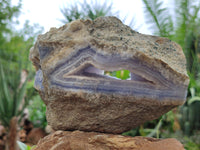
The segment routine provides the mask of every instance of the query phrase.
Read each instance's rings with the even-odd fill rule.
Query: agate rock
[[[35,87],[39,92],[47,107],[47,122],[56,130],[75,130],[92,131],[112,133],[121,133],[142,124],[147,121],[155,119],[173,108],[183,104],[186,100],[187,90],[189,79],[186,70],[186,59],[180,46],[166,38],[141,34],[133,30],[114,17],[100,17],[93,21],[89,20],[77,20],[58,28],[53,28],[45,34],[38,36],[36,43],[30,51],[30,59],[36,68]],[[114,71],[123,69],[131,71],[129,80],[121,80],[104,75],[104,71]]]

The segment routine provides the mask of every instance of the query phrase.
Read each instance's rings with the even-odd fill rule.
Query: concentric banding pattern
[[[146,65],[136,58],[121,58],[119,54],[113,55],[103,55],[99,53],[89,46],[88,47],[75,51],[71,57],[61,61],[55,68],[55,69],[48,74],[49,80],[52,87],[59,87],[66,91],[72,90],[73,91],[79,90],[83,90],[87,92],[114,94],[127,95],[139,97],[149,97],[161,100],[167,98],[171,98],[180,100],[181,99],[185,100],[185,95],[186,95],[184,87],[179,87],[179,85],[175,85],[164,77],[163,77],[159,71],[154,68],[150,68]],[[124,69],[130,70],[132,74],[136,74],[137,76],[142,74],[146,76],[146,81],[128,80],[118,80],[101,75],[95,74],[85,73],[84,69],[91,65],[95,67],[103,70],[110,71]]]

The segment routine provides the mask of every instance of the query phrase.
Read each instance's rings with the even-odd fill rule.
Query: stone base
[[[170,138],[168,139],[159,139],[143,137],[133,137],[125,136],[110,134],[106,134],[94,132],[88,132],[76,131],[72,132],[66,131],[57,131],[53,133],[40,140],[38,144],[34,149],[35,150],[67,150],[184,150],[183,146],[180,142],[175,139]]]

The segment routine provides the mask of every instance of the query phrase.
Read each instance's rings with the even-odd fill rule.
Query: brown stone
[[[33,149],[36,150],[87,150],[184,150],[184,148],[182,144],[178,141],[177,140],[172,138],[168,139],[161,139],[163,140],[153,138],[141,137],[131,137],[118,135],[108,134],[104,134],[92,132],[88,132],[76,131],[72,132],[64,131],[57,131],[47,136],[39,141],[38,145]]]
[[[187,88],[189,81],[186,71],[186,59],[180,46],[166,38],[140,34],[124,24],[115,17],[101,17],[93,21],[89,20],[77,20],[58,28],[53,28],[45,34],[39,36],[35,45],[30,51],[30,58],[37,70],[35,81],[35,87],[39,92],[47,107],[47,120],[54,130],[73,130],[94,131],[112,133],[121,133],[146,122],[157,118],[171,109],[186,102]],[[121,80],[104,75],[104,71],[114,71],[123,69],[130,70],[130,80]]]
[[[5,143],[6,133],[6,129],[4,128],[5,127],[0,124],[0,150],[4,150],[5,148]]]
[[[30,143],[34,145],[37,144],[40,139],[46,136],[46,134],[44,130],[40,128],[33,128],[28,134],[26,138],[26,142]]]
[[[27,138],[26,131],[23,129],[19,131],[18,134],[19,140],[24,143],[25,141],[26,143],[26,136]]]

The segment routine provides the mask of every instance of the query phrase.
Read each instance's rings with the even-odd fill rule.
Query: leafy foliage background
[[[187,150],[198,150],[200,146],[200,63],[200,2],[193,0],[170,0],[170,5],[165,6],[162,0],[142,0],[145,6],[144,10],[146,17],[146,22],[153,33],[155,35],[166,37],[180,44],[183,49],[187,60],[187,66],[188,74],[190,78],[190,82],[188,90],[187,102],[182,106],[177,109],[171,111],[156,120],[148,122],[143,125],[128,132],[124,133],[124,135],[136,136],[145,136],[165,138],[168,137],[173,137],[179,139],[184,145]],[[34,126],[45,128],[46,124],[45,113],[46,109],[37,92],[33,87],[34,81],[34,69],[28,59],[29,50],[32,46],[38,34],[42,32],[44,29],[37,24],[31,26],[27,20],[23,28],[19,30],[15,30],[16,21],[20,14],[20,9],[22,5],[22,1],[20,0],[16,6],[11,5],[12,0],[0,0],[0,88],[0,121],[6,128],[9,133],[9,123],[12,117],[17,116],[19,119],[23,117],[25,108],[29,110],[29,119],[33,122]],[[70,4],[66,2],[67,5],[60,9],[65,19],[61,20],[62,23],[67,23],[77,19],[89,19],[93,20],[98,17],[103,16],[108,16],[113,15],[119,17],[119,11],[114,11],[111,3],[107,1],[93,1],[89,3],[85,0],[83,3],[76,1]],[[105,73],[124,80],[130,77],[130,72],[127,70],[119,70],[121,71],[109,72]],[[27,73],[25,80],[21,81],[23,71]],[[130,26],[134,28],[134,17],[130,24]],[[120,18],[123,22],[126,18],[126,17]]]

